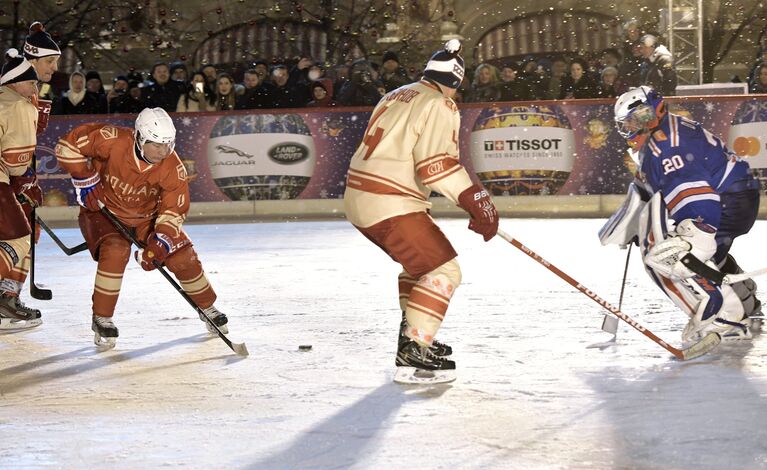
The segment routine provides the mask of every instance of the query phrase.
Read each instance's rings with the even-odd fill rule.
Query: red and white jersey
[[[428,199],[432,189],[457,203],[459,194],[473,184],[467,172],[459,162],[458,138],[460,126],[460,116],[455,102],[442,94],[435,85],[423,80],[399,88],[385,95],[374,109],[362,142],[352,158],[348,173],[344,201],[347,219],[358,227],[368,227],[388,218],[409,213],[426,211],[432,206]]]
[[[136,227],[149,220],[155,220],[155,230],[174,238],[180,235],[181,227],[189,209],[189,190],[185,168],[175,151],[160,163],[151,165],[139,159],[136,154],[136,147],[133,129],[98,123],[80,125],[60,139],[56,147],[56,156],[59,164],[75,178],[86,178],[95,170],[99,173],[105,194],[106,207],[128,226]]]
[[[1,86],[0,91],[0,183],[9,183],[9,176],[20,176],[26,172],[32,161],[37,141],[36,132],[38,117],[38,110],[31,100],[22,96],[9,87]]]

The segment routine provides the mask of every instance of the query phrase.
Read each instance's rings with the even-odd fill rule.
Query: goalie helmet
[[[643,145],[648,133],[659,126],[661,121],[667,115],[667,109],[662,96],[653,89],[647,86],[640,86],[621,95],[617,100],[614,110],[615,120],[618,131],[632,149],[637,150]]]
[[[164,109],[158,107],[156,108],[146,108],[140,112],[135,122],[135,137],[142,159],[150,163],[144,156],[144,152],[143,147],[145,143],[150,142],[161,144],[167,144],[169,147],[168,155],[173,151],[175,144],[176,130],[172,120]]]

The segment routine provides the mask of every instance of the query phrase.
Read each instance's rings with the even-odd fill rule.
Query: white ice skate
[[[228,326],[227,328],[228,319],[225,314],[217,310],[216,306],[212,306],[202,310],[202,312],[206,315],[208,320],[204,318],[202,313],[198,313],[200,320],[204,322],[209,333],[216,336],[218,334],[215,329],[210,323],[211,322],[215,324],[224,334],[228,334]]]
[[[116,340],[119,335],[118,329],[114,324],[111,317],[105,317],[94,315],[92,323],[92,329],[94,332],[94,343],[98,349],[104,351],[114,348],[116,344]]]

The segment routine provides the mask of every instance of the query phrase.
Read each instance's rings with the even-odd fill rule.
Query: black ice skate
[[[394,378],[394,382],[413,384],[429,384],[444,383],[454,381],[456,377],[455,370],[455,362],[443,357],[436,356],[429,347],[423,346],[412,340],[408,340],[399,344],[396,361],[397,369]]]
[[[216,306],[212,306],[202,310],[206,316],[217,326],[218,326],[222,333],[228,334],[228,326],[227,328],[228,319],[225,314],[217,310]],[[201,321],[205,322],[207,328],[210,333],[216,335],[217,333],[214,327],[204,318],[202,314],[198,314]]]
[[[453,352],[452,347],[435,339],[434,339],[430,348],[431,352],[436,356],[445,358],[451,356]],[[398,341],[398,345],[399,345],[410,340],[404,333],[407,327],[407,321],[405,318],[403,312],[403,318],[400,327]]]
[[[94,342],[99,349],[106,350],[114,348],[116,343],[116,339],[119,335],[117,327],[114,324],[111,317],[105,317],[93,315],[92,328],[94,332]]]
[[[39,310],[28,307],[21,301],[16,293],[7,291],[0,294],[0,330],[20,330],[27,329],[38,326],[42,324],[41,313]]]

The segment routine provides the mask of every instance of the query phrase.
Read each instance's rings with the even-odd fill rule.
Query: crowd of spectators
[[[146,107],[160,107],[169,112],[183,112],[341,106],[373,106],[386,93],[421,77],[417,69],[403,67],[396,52],[386,51],[380,65],[360,57],[340,66],[329,67],[308,57],[297,58],[291,61],[256,61],[236,79],[229,71],[207,64],[191,72],[184,63],[156,63],[146,78],[137,72],[115,77],[110,90],[106,93],[98,72],[73,72],[69,78],[69,89],[54,99],[53,114],[136,113]],[[597,53],[583,56],[567,55],[526,57],[519,61],[483,62],[467,73],[455,101],[470,103],[601,98],[614,98],[633,86],[650,85],[667,97],[675,94],[677,79],[671,54],[655,35],[641,34],[635,23],[626,23],[626,36],[622,48],[607,48]],[[750,92],[767,93],[767,40],[749,77]]]

